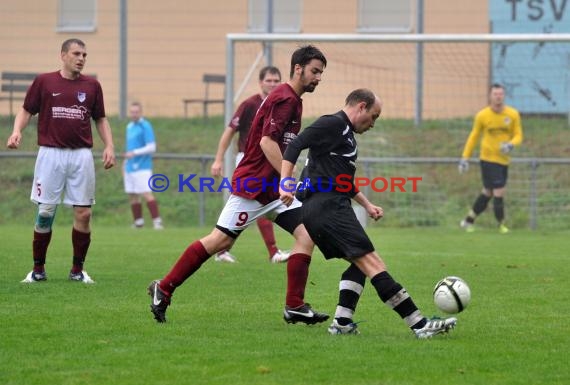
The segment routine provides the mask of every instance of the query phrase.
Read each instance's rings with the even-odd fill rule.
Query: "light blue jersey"
[[[127,126],[126,131],[126,152],[128,152],[145,147],[147,145],[155,142],[155,138],[152,126],[150,122],[143,118],[141,118],[135,122],[131,121]],[[126,172],[130,173],[131,172],[143,170],[152,170],[152,154],[146,154],[144,155],[137,155],[126,161]]]

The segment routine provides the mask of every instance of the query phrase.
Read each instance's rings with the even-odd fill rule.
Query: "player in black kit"
[[[429,319],[423,316],[405,289],[391,277],[351,207],[351,198],[364,207],[370,217],[378,221],[383,215],[383,208],[373,205],[353,183],[356,169],[357,145],[354,134],[361,134],[371,129],[381,113],[382,101],[369,89],[356,89],[347,96],[344,108],[335,114],[322,116],[300,133],[288,146],[283,157],[281,172],[280,198],[287,205],[293,201],[292,187],[286,183],[291,177],[294,166],[302,150],[309,148],[307,169],[308,186],[305,186],[308,193],[303,202],[303,222],[309,234],[326,258],[343,258],[351,264],[342,275],[339,287],[339,302],[333,322],[328,331],[332,334],[358,334],[357,326],[352,319],[358,301],[364,287],[366,277],[369,277],[381,300],[400,315],[418,338],[429,338],[438,334],[447,332],[456,325],[457,319],[453,317],[442,319]]]

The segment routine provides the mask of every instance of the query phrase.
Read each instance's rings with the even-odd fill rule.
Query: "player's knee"
[[[234,242],[234,240],[229,237],[226,236],[221,239],[219,243],[219,247],[223,250],[228,250],[233,246]]]
[[[297,248],[302,252],[311,255],[314,247],[314,243],[304,226],[300,225],[295,230],[293,234],[294,235],[296,248]]]
[[[74,216],[75,214],[75,220],[78,222],[85,223],[89,223],[89,222],[91,218],[92,212],[90,207],[75,207],[75,211]]]
[[[214,253],[219,251],[228,250],[232,247],[235,242],[235,238],[230,237],[230,236],[218,228],[216,226],[211,233],[204,237],[200,239],[200,240],[204,247],[208,252]]]
[[[142,194],[144,198],[147,203],[150,202],[154,201],[155,199],[154,194],[153,196],[152,192],[146,192]]]
[[[55,216],[57,205],[53,204],[47,204],[40,203],[38,206],[38,212],[36,217],[35,230],[40,233],[46,233],[50,232],[52,227]]]

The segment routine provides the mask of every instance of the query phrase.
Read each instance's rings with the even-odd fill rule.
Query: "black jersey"
[[[308,161],[308,177],[310,181],[311,193],[328,192],[336,192],[345,193],[352,197],[359,192],[353,182],[356,169],[357,151],[357,143],[354,136],[353,125],[342,110],[334,114],[322,116],[304,130],[290,143],[285,152],[283,158],[294,164],[303,149],[309,148]]]
[[[289,145],[284,154],[284,159],[294,163],[303,149],[309,148],[309,162],[306,167],[312,188],[302,206],[303,222],[311,238],[326,258],[351,258],[358,257],[374,251],[374,247],[352,209],[350,200],[358,191],[353,182],[356,169],[357,149],[353,126],[343,110],[331,115],[324,115],[302,131]]]

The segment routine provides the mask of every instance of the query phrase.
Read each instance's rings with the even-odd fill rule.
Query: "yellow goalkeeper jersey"
[[[462,158],[470,158],[473,151],[482,136],[480,147],[480,159],[486,161],[504,165],[508,165],[510,161],[510,156],[501,152],[500,148],[502,143],[509,142],[516,146],[522,144],[523,136],[520,115],[516,109],[508,106],[504,106],[503,110],[499,113],[494,112],[489,105],[477,113],[475,117],[473,127],[466,143],[462,154]]]

